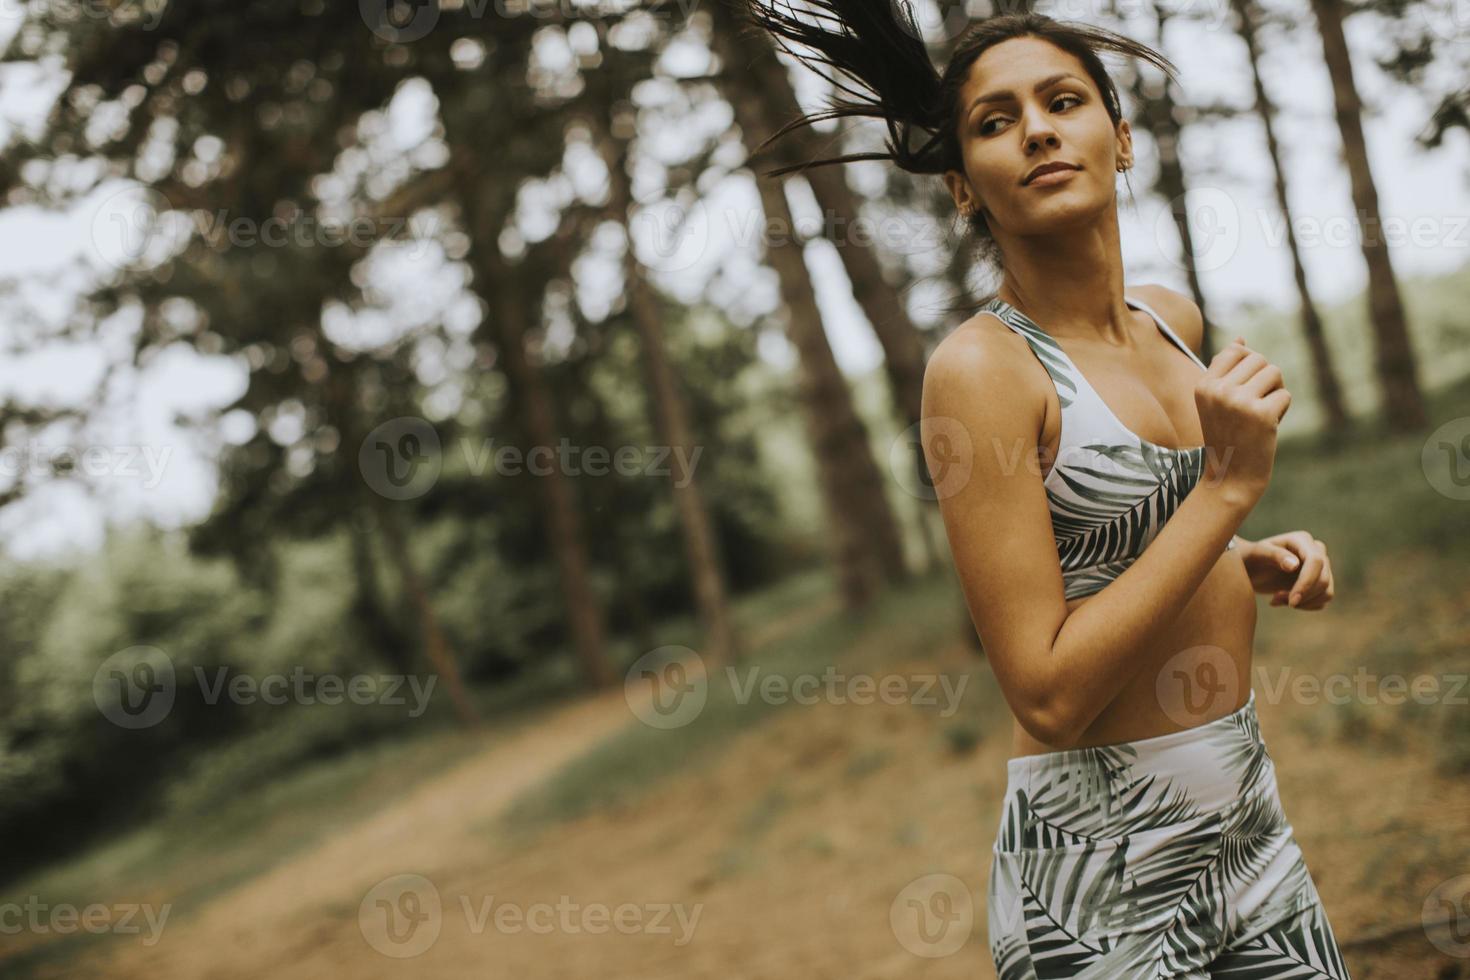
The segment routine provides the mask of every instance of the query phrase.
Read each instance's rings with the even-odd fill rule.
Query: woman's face
[[[965,172],[949,171],[944,176],[958,207],[984,215],[995,238],[1051,233],[1086,222],[1115,205],[1117,168],[1132,161],[1131,139],[1126,119],[1114,126],[1098,89],[1078,58],[1039,38],[1019,36],[989,47],[975,62],[960,96],[958,134]],[[1036,166],[1057,161],[1079,168],[1026,184],[1026,178]]]

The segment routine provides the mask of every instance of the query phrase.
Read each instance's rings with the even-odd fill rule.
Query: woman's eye
[[[978,132],[982,135],[989,135],[993,130],[989,128],[992,122],[1003,121],[1006,117],[997,114],[987,117],[980,122]],[[1078,96],[1070,94],[1063,94],[1055,97],[1049,105],[1054,109],[1059,102],[1070,101],[1076,104],[1081,104],[1083,100]]]

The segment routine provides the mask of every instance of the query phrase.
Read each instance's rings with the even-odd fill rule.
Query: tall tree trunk
[[[1274,128],[1275,107],[1264,85],[1260,67],[1260,53],[1256,27],[1260,10],[1255,0],[1232,0],[1239,22],[1239,29],[1246,46],[1251,66],[1257,111],[1263,124],[1269,156],[1273,167],[1278,205],[1285,220],[1286,239],[1299,298],[1303,333],[1306,340],[1318,397],[1326,418],[1326,433],[1334,441],[1341,440],[1349,430],[1350,424],[1337,374],[1332,362],[1322,323],[1308,286],[1305,269],[1292,220],[1285,173]]]
[[[885,493],[881,475],[872,456],[865,429],[852,404],[851,395],[828,342],[800,245],[792,235],[775,235],[767,248],[768,260],[778,274],[787,311],[787,335],[798,352],[800,367],[800,395],[828,515],[828,529],[836,554],[841,592],[849,609],[863,606],[881,587],[884,581],[904,574],[902,545]],[[767,221],[790,229],[791,216],[782,181],[756,178]]]
[[[377,651],[380,657],[399,673],[406,674],[413,669],[404,637],[386,609],[379,590],[375,558],[372,545],[371,524],[377,519],[369,508],[358,513],[354,513],[347,521],[351,544],[354,583],[352,614],[355,626],[361,629],[364,642]]]
[[[850,231],[860,216],[857,199],[846,182],[842,167],[815,168],[804,173],[823,213],[823,229],[838,250],[852,285],[854,296],[868,318],[885,356],[884,366],[896,406],[908,425],[920,421],[924,356],[920,333],[900,301],[896,289],[886,282],[872,244]],[[749,139],[759,141],[801,112],[785,67],[777,58],[774,44],[766,33],[754,31],[737,20],[724,0],[708,6],[713,20],[712,45],[724,63],[727,83],[743,88],[751,98],[731,99],[737,121]],[[789,133],[774,150],[781,163],[824,155],[817,137],[808,129]]]
[[[550,549],[557,564],[575,651],[581,665],[586,683],[595,689],[611,685],[614,676],[607,657],[603,612],[591,580],[590,562],[585,545],[585,531],[568,477],[553,465],[540,477],[544,489],[535,496],[541,501]],[[528,362],[524,341],[525,309],[518,286],[510,282],[493,238],[481,251],[496,250],[493,259],[482,256],[478,267],[486,273],[481,295],[490,303],[506,371],[519,395],[519,408],[528,442],[534,446],[556,446],[559,442],[551,396],[540,373]]]
[[[368,502],[365,509],[384,538],[388,560],[394,564],[400,584],[418,623],[423,652],[442,682],[461,721],[470,726],[478,725],[479,718],[462,680],[455,653],[444,634],[427,589],[412,559],[394,502],[379,496],[361,484],[355,484]],[[366,437],[358,414],[357,375],[351,368],[328,373],[325,401],[331,419],[343,435],[345,446],[361,446]],[[352,529],[355,559],[368,567],[358,569],[358,610],[365,598],[380,610],[376,597],[376,587],[371,567],[371,543],[355,525]],[[397,631],[375,639],[396,647]],[[399,651],[394,657],[406,663],[406,657]],[[376,624],[369,620],[362,624],[370,629]]]
[[[1370,328],[1375,342],[1375,361],[1387,424],[1392,431],[1408,432],[1422,429],[1428,422],[1417,376],[1417,368],[1398,287],[1393,271],[1388,245],[1383,234],[1375,183],[1372,177],[1361,119],[1361,102],[1355,83],[1343,25],[1344,12],[1341,0],[1311,0],[1322,39],[1324,54],[1334,91],[1336,117],[1343,145],[1343,154],[1349,173],[1355,210],[1362,227],[1362,251],[1367,264],[1369,283]]]
[[[626,226],[633,201],[630,179],[626,169],[627,143],[614,141],[598,119],[592,121],[610,177],[609,212],[623,225],[627,247],[624,263],[629,312],[638,333],[657,432],[676,459],[693,460],[694,441],[688,409],[667,353],[657,295],[636,255]],[[704,655],[716,663],[734,659],[738,653],[723,567],[714,526],[692,466],[688,472],[674,474],[671,490],[681,529],[696,607],[704,630]]]
[[[404,589],[409,598],[419,625],[425,654],[441,678],[459,717],[467,725],[478,725],[479,717],[469,698],[458,669],[455,655],[444,634],[438,615],[434,610],[426,587],[414,564],[397,514],[385,502],[378,507],[378,523],[384,534],[390,559],[394,561]]]
[[[863,425],[854,408],[850,392],[830,348],[782,181],[756,176],[768,228],[776,230],[767,246],[768,260],[778,274],[788,311],[788,334],[800,357],[803,395],[809,430],[822,479],[844,592],[850,607],[863,604],[881,582],[899,580],[907,576],[902,539]],[[750,29],[726,23],[722,5],[718,3],[713,43],[726,60],[725,93],[748,140],[771,130],[763,78],[739,72],[745,56],[760,57],[762,48],[748,49]]]
[[[522,431],[530,446],[557,446],[559,441],[551,397],[544,380],[527,358],[524,331],[530,315],[522,292],[526,284],[516,282],[498,247],[500,226],[495,214],[481,208],[484,203],[471,182],[461,187],[473,239],[471,258],[476,272],[475,290],[489,308],[492,327],[521,422]],[[550,550],[558,570],[573,645],[586,683],[595,690],[612,684],[614,677],[607,655],[602,609],[593,587],[582,522],[567,475],[552,465],[540,479],[542,491],[534,495],[541,508]]]
[[[867,318],[884,354],[883,364],[894,405],[907,427],[916,427],[920,422],[925,354],[922,338],[893,285],[887,282],[873,244],[852,229],[861,216],[858,199],[847,183],[841,167],[822,167],[804,173],[822,213],[822,228],[842,260],[856,300]],[[709,6],[712,18],[712,46],[724,63],[727,95],[735,111],[736,119],[749,140],[758,142],[801,111],[788,75],[769,36],[740,23],[724,0]],[[798,130],[782,138],[772,157],[783,163],[821,155],[822,148],[811,130]],[[921,508],[918,528],[929,565],[937,561],[938,549],[926,514],[927,506]],[[908,463],[923,483],[927,473],[917,437],[912,440],[912,460]]]
[[[1207,364],[1213,356],[1213,341],[1210,326],[1209,307],[1196,269],[1193,236],[1186,205],[1188,182],[1179,154],[1182,133],[1175,114],[1175,108],[1167,77],[1159,82],[1140,73],[1135,73],[1132,88],[1141,110],[1142,122],[1154,137],[1158,148],[1159,174],[1156,187],[1169,205],[1172,218],[1181,242],[1181,258],[1191,296],[1201,311],[1205,323],[1201,343],[1201,357]],[[1163,8],[1156,6],[1157,36],[1162,44],[1168,17]]]

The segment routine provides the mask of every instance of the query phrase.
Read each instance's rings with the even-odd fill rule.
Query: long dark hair
[[[1151,47],[1107,29],[1030,12],[1001,14],[978,21],[960,37],[942,71],[933,64],[908,0],[804,0],[806,8],[799,15],[788,0],[735,0],[747,28],[768,31],[780,47],[823,75],[823,65],[836,70],[830,78],[843,95],[833,99],[827,109],[790,120],[763,141],[758,150],[798,128],[829,119],[860,116],[880,120],[888,127],[887,152],[868,152],[813,159],[766,171],[771,178],[820,166],[863,160],[888,160],[909,173],[937,175],[949,170],[964,171],[959,134],[960,93],[976,60],[993,44],[1027,35],[1048,41],[1077,57],[1102,93],[1104,104],[1115,126],[1123,117],[1117,89],[1098,54],[1107,52],[1144,59],[1177,80],[1177,70],[1169,59]],[[983,214],[975,213],[969,225],[982,240],[990,238]]]

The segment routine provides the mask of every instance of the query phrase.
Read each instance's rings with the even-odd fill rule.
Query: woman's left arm
[[[1274,535],[1254,542],[1237,535],[1236,542],[1254,591],[1261,594],[1272,594],[1271,606],[1285,605],[1300,610],[1320,610],[1334,597],[1334,582],[1325,544],[1306,531],[1300,530]]]

